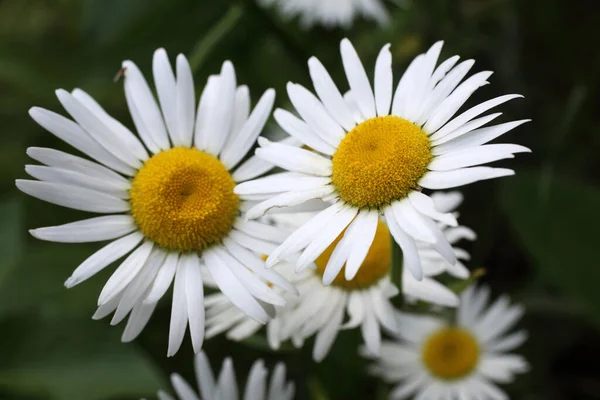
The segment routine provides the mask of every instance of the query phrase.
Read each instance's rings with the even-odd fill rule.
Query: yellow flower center
[[[479,359],[480,351],[478,344],[474,336],[469,331],[454,327],[447,327],[441,329],[436,332],[425,341],[422,355],[424,363],[431,373],[441,379],[450,380],[461,378],[471,373],[476,367]]]
[[[358,290],[367,288],[378,282],[389,273],[391,264],[391,253],[390,234],[386,225],[379,221],[374,240],[368,252],[366,257],[354,278],[349,281],[345,279],[345,265],[331,284],[348,290]],[[315,260],[318,274],[322,276],[335,247],[341,239],[344,232]]]
[[[133,217],[143,234],[162,247],[169,249],[183,251],[199,251],[214,243],[219,242],[231,229],[234,220],[238,213],[238,198],[233,191],[235,183],[224,165],[215,157],[194,148],[178,147],[156,154],[146,162],[134,178],[130,192],[130,198]]]
[[[384,116],[372,118],[358,125],[344,137],[333,157],[332,181],[344,201],[359,208],[377,208],[403,198],[418,187],[417,183],[426,172],[432,156],[429,138],[419,127],[404,119],[394,116]]]

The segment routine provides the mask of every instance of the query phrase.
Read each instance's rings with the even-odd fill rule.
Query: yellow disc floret
[[[363,289],[367,288],[378,282],[389,273],[391,264],[391,249],[390,234],[386,225],[379,221],[374,240],[368,252],[366,257],[354,278],[349,281],[344,278],[345,266],[331,284],[348,290]],[[344,232],[316,259],[317,272],[321,275],[323,275],[328,262],[336,246],[341,239]]]
[[[157,154],[147,161],[134,178],[130,194],[131,206],[133,217],[143,234],[164,248],[182,251],[201,250],[214,243],[218,242],[231,230],[233,222],[238,213],[238,198],[233,191],[235,183],[224,165],[215,157],[197,149],[178,147]]]
[[[343,200],[354,206],[362,208],[376,208],[404,198],[413,190],[417,189],[417,183],[426,172],[432,156],[429,138],[419,127],[404,119],[394,116],[385,116],[372,118],[358,125],[344,137],[332,159],[333,166],[332,181]]]
[[[447,327],[439,330],[432,335],[425,341],[422,351],[422,358],[425,365],[432,374],[441,379],[452,380],[464,377],[474,371],[478,363],[480,352],[479,346],[474,336],[469,332],[463,329],[455,327]]]

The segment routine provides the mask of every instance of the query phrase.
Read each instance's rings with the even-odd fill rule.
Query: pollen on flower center
[[[429,337],[424,343],[422,353],[422,358],[425,365],[431,373],[441,379],[450,380],[461,378],[469,374],[476,368],[479,358],[480,352],[478,344],[474,336],[466,330],[454,327],[448,327],[439,330]]]
[[[233,191],[235,183],[225,167],[217,158],[194,148],[177,147],[157,154],[147,161],[134,178],[130,192],[130,198],[133,217],[143,234],[164,248],[182,251],[201,250],[212,244],[220,241],[231,229],[234,220],[238,212],[238,198]]]
[[[345,279],[345,265],[331,284],[348,290],[358,290],[367,288],[375,284],[388,274],[391,266],[391,249],[390,234],[386,225],[382,222],[378,222],[377,228],[374,240],[368,252],[366,257],[354,278],[349,281]],[[315,260],[317,268],[317,272],[322,276],[329,260],[336,246],[341,239],[344,232]]]
[[[426,172],[432,156],[429,138],[419,127],[404,119],[396,116],[383,116],[370,119],[358,125],[344,137],[333,157],[332,181],[343,200],[354,206],[362,208],[374,208],[390,204],[392,201],[401,199],[417,188],[417,183]]]

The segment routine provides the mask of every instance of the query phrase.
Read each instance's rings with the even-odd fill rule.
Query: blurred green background
[[[54,95],[54,89],[79,87],[89,92],[115,116],[130,126],[121,83],[112,83],[123,59],[133,59],[149,77],[153,49],[165,46],[173,60],[179,51],[189,56],[196,47],[195,72],[198,94],[208,75],[217,72],[222,61],[230,58],[235,64],[239,82],[249,84],[254,100],[269,86],[278,90],[277,106],[288,106],[285,84],[290,80],[309,86],[306,61],[312,54],[320,58],[338,82],[345,84],[338,50],[341,37],[352,39],[370,74],[381,45],[392,42],[396,80],[413,56],[427,49],[435,40],[445,39],[443,58],[456,54],[477,60],[473,71],[494,70],[490,85],[480,90],[468,104],[507,93],[523,93],[525,97],[502,106],[504,121],[531,117],[531,122],[506,135],[502,141],[528,145],[534,152],[501,164],[518,170],[515,177],[472,185],[465,189],[466,200],[461,210],[462,222],[478,231],[479,240],[467,247],[473,254],[471,268],[482,267],[488,271],[484,278],[496,294],[506,292],[528,308],[522,324],[531,334],[522,351],[532,365],[532,371],[507,387],[511,400],[600,399],[600,269],[598,263],[600,185],[600,118],[600,2],[596,0],[419,0],[385,3],[392,16],[392,24],[384,29],[359,20],[350,31],[316,29],[304,32],[295,22],[281,19],[275,11],[261,9],[252,0],[235,2],[198,0],[0,0],[0,222],[0,399],[114,400],[153,397],[158,387],[169,389],[168,374],[177,371],[192,379],[192,352],[188,338],[175,358],[165,358],[170,304],[166,297],[139,340],[125,346],[118,341],[124,326],[110,327],[107,320],[91,321],[97,298],[111,268],[70,291],[62,283],[83,259],[102,244],[65,245],[35,241],[26,230],[80,219],[85,214],[53,206],[17,192],[13,179],[25,177],[26,147],[37,146],[69,149],[27,117],[27,110],[34,105],[64,113]],[[319,400],[385,398],[386,387],[364,374],[365,362],[356,356],[357,333],[342,333],[328,359],[317,366],[310,361],[311,342],[301,351],[270,352],[258,337],[236,345],[219,338],[207,341],[204,346],[216,369],[226,355],[232,355],[240,379],[256,357],[264,357],[271,366],[278,358],[284,360],[298,386],[298,398]]]

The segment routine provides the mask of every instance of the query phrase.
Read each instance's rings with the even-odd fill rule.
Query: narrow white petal
[[[92,111],[72,95],[64,90],[60,89],[56,91],[57,97],[63,106],[69,113],[90,135],[94,139],[99,143],[107,150],[129,166],[134,168],[138,168],[142,166],[140,160],[133,155],[126,147],[126,142],[116,137],[110,128]]]
[[[376,116],[375,102],[373,92],[364,68],[356,51],[349,40],[345,38],[341,41],[340,50],[343,64],[345,72],[350,88],[354,95],[361,113],[367,118],[372,118]]]
[[[228,142],[225,146],[220,158],[224,165],[228,168],[232,168],[239,163],[252,147],[263,129],[271,113],[275,97],[275,91],[269,88],[262,96],[247,120],[245,122],[241,129],[237,134],[230,136]]]
[[[201,150],[206,150],[208,145],[209,138],[212,133],[210,130],[213,116],[216,112],[216,108],[219,104],[218,99],[220,87],[220,77],[217,75],[211,75],[208,79],[199,101],[195,126],[194,141],[194,146]]]
[[[135,339],[142,331],[147,324],[156,307],[156,303],[148,304],[141,302],[136,304],[131,312],[121,338],[121,342],[129,342]]]
[[[349,235],[348,241],[351,248],[346,264],[345,271],[345,280],[352,280],[355,276],[367,255],[375,236],[379,218],[378,212],[374,210],[362,210],[344,236]]]
[[[241,182],[258,177],[264,174],[275,167],[274,165],[255,156],[251,156],[237,167],[235,171],[231,174],[235,182]],[[297,146],[301,146],[303,143],[292,137],[288,137],[280,141],[277,143]]]
[[[395,91],[392,104],[392,115],[403,117],[405,115],[413,90],[414,85],[416,84],[421,70],[421,66],[424,60],[424,55],[422,54],[413,59],[402,76]]]
[[[402,199],[404,200],[392,202],[391,207],[395,217],[401,229],[414,238],[429,243],[435,243],[435,237],[426,224],[421,214],[417,212],[408,199]]]
[[[255,154],[262,159],[282,168],[290,171],[316,175],[319,176],[331,176],[332,166],[331,160],[325,158],[311,151],[303,149],[271,142],[262,137],[258,139],[261,147],[256,150]]]
[[[203,257],[212,277],[216,282],[220,289],[231,301],[237,307],[244,312],[250,317],[261,323],[266,323],[269,319],[268,315],[256,300],[244,287],[227,266],[225,262],[220,259],[213,251],[209,250],[204,253]]]
[[[196,376],[196,380],[199,388],[199,391],[203,399],[211,400],[214,395],[216,391],[216,381],[209,362],[207,357],[204,352],[200,352],[196,354],[194,361],[194,368]]]
[[[132,250],[145,237],[139,232],[134,232],[122,238],[112,242],[105,246],[89,257],[82,263],[77,268],[67,280],[64,285],[69,289],[92,276],[107,266]]]
[[[333,314],[328,320],[325,326],[317,333],[313,350],[313,358],[317,363],[323,360],[331,348],[336,338],[341,326],[344,313],[344,304],[338,303]]]
[[[398,322],[396,316],[395,310],[391,303],[379,287],[373,287],[368,291],[373,310],[380,324],[390,332],[394,333],[398,331]]]
[[[471,167],[449,171],[433,171],[427,172],[425,176],[418,182],[420,186],[430,189],[445,189],[457,187],[479,181],[484,180],[507,176],[514,175],[514,171],[509,169],[485,167]]]
[[[335,191],[335,188],[331,185],[322,187],[295,192],[287,192],[273,197],[252,207],[252,208],[247,211],[246,216],[247,219],[256,219],[272,209],[287,207],[298,205],[310,200],[317,199],[322,199]]]
[[[433,72],[443,45],[443,41],[437,41],[424,55],[423,60],[419,68],[419,72],[416,81],[412,87],[412,94],[410,99],[407,103],[405,109],[405,117],[412,122],[416,121],[423,109],[422,105],[424,99],[427,99],[430,94],[431,87],[429,85]]]
[[[357,101],[356,101],[355,97],[351,91],[347,91],[344,95],[344,100],[354,119],[355,123],[359,124],[365,121],[366,119],[362,114],[358,107]]]
[[[512,144],[491,144],[449,153],[436,157],[432,161],[427,168],[433,171],[449,171],[461,168],[469,167],[488,163],[503,159],[514,158],[514,153],[531,152],[528,148],[518,145]]]
[[[218,399],[225,399],[238,400],[238,391],[236,377],[231,358],[225,359],[219,376],[217,385],[218,387],[215,396]]]
[[[302,86],[290,82],[287,86],[287,90],[290,100],[300,115],[306,122],[322,139],[333,147],[337,146],[345,134],[343,129],[328,112],[323,104],[308,90]]]
[[[222,67],[219,82],[219,87],[216,95],[215,102],[212,106],[212,114],[206,115],[207,123],[204,127],[207,131],[206,151],[216,156],[220,153],[226,141],[231,130],[232,118],[234,111],[236,86],[237,88],[235,71],[233,65],[230,61],[225,61]]]
[[[525,123],[531,120],[520,120],[474,130],[448,142],[437,146],[433,149],[434,155],[442,154],[474,147],[484,144]]]
[[[167,257],[164,263],[160,269],[148,294],[144,302],[148,304],[157,303],[167,291],[171,284],[175,275],[177,268],[179,257],[178,253],[174,252],[170,252]]]
[[[248,375],[248,380],[244,391],[245,395],[243,400],[265,400],[266,390],[266,382],[267,370],[262,360],[257,360],[252,366]]]
[[[69,185],[29,180],[17,180],[16,185],[18,189],[29,195],[48,202],[65,207],[85,211],[100,213],[116,213],[129,211],[130,207],[128,202],[113,196],[88,189]]]
[[[200,262],[198,256],[194,253],[187,255],[187,260],[184,266],[185,282],[185,286],[188,320],[192,344],[195,354],[201,350],[204,339],[205,325],[205,311],[204,304],[203,281],[201,271]]]
[[[233,138],[239,133],[246,122],[250,114],[250,95],[248,86],[244,85],[239,85],[236,90],[235,99],[234,112],[231,130],[227,143],[230,143]],[[224,147],[227,148],[228,144]]]
[[[132,183],[117,173],[102,165],[92,161],[57,150],[48,148],[30,147],[27,150],[27,155],[33,159],[48,166],[59,168],[81,173],[96,178],[110,180],[111,184],[123,190],[128,190]]]
[[[171,382],[178,396],[182,400],[200,400],[199,398],[191,386],[178,374],[171,374]]]
[[[435,147],[432,150],[433,155],[439,155],[435,149],[435,148],[445,143],[468,133],[490,122],[501,115],[503,113],[495,113],[483,117],[474,119],[464,124],[458,128],[450,132],[444,136],[439,139],[432,141],[432,147]]]
[[[104,304],[126,287],[136,276],[140,270],[141,270],[149,256],[153,246],[153,242],[147,241],[129,255],[111,276],[103,288],[98,299],[98,305]]]
[[[375,313],[370,302],[369,295],[366,291],[362,291],[361,294],[363,302],[365,306],[365,315],[363,323],[361,327],[362,336],[366,346],[371,354],[378,355],[380,354],[381,342],[381,334]]]
[[[443,285],[431,278],[424,278],[420,281],[416,280],[409,271],[403,272],[402,290],[404,294],[424,301],[445,306],[455,307],[459,304],[459,299],[453,292]]]
[[[169,333],[167,357],[170,357],[177,353],[183,341],[187,327],[188,317],[186,290],[186,278],[183,272],[185,267],[183,265],[186,261],[184,256],[181,256],[178,262],[173,291],[173,295]]]
[[[327,71],[320,61],[315,57],[311,57],[308,62],[311,78],[316,92],[326,108],[341,126],[347,131],[353,129],[355,125],[354,117],[348,108],[340,92]]]
[[[344,207],[337,213],[321,231],[318,236],[313,239],[303,252],[297,261],[296,270],[299,271],[305,268],[317,258],[342,232],[350,223],[354,218],[358,212],[358,209],[353,207]]]
[[[170,146],[167,131],[159,108],[149,86],[138,67],[132,61],[125,61],[121,64],[125,72],[125,80],[124,84],[127,102],[138,132],[146,144],[153,153],[158,148],[166,151]]]
[[[129,199],[129,194],[127,189],[121,189],[121,181],[113,181],[108,178],[96,178],[77,171],[72,171],[67,169],[35,165],[26,165],[25,170],[30,176],[44,182],[68,185],[95,191],[122,199]]]
[[[350,317],[350,320],[345,323],[340,329],[352,329],[357,327],[362,324],[365,314],[365,309],[360,291],[354,291],[349,294],[347,305],[347,310]]]
[[[135,175],[135,169],[120,160],[108,151],[92,138],[76,123],[56,113],[38,107],[34,107],[29,110],[30,116],[40,125],[57,137],[83,153],[114,170],[130,176]]]
[[[162,48],[156,50],[153,56],[153,75],[161,110],[172,141],[175,143],[178,137],[177,112],[177,83],[166,51]]]
[[[292,136],[299,140],[306,145],[324,154],[331,155],[335,152],[335,148],[325,141],[318,135],[314,132],[310,126],[286,110],[278,109],[274,113],[274,117],[282,129]]]
[[[375,89],[375,101],[378,116],[385,116],[389,115],[392,98],[393,83],[392,66],[392,56],[390,50],[390,44],[386,44],[381,50],[376,61],[374,85]]]
[[[458,224],[455,216],[451,212],[445,213],[441,212],[437,210],[433,200],[428,196],[420,192],[413,191],[407,196],[410,202],[415,209],[422,214],[427,216],[435,220],[442,222],[447,225],[452,226],[457,226]]]
[[[270,175],[264,178],[241,183],[236,186],[234,190],[235,193],[242,196],[246,195],[280,193],[282,192],[306,190],[324,186],[331,182],[331,178],[325,177],[318,177],[296,173],[284,172]]]
[[[407,233],[402,230],[397,221],[391,207],[386,207],[384,211],[385,216],[390,232],[403,251],[403,257],[404,263],[403,265],[407,267],[413,275],[419,281],[423,279],[423,274],[420,257],[416,245],[414,241]]]
[[[137,227],[132,217],[128,215],[112,215],[108,216],[97,217],[57,226],[40,228],[30,230],[30,233],[37,239],[56,242],[75,243],[91,242],[109,240],[118,238],[130,233],[137,229]]]
[[[468,79],[455,89],[455,91],[440,103],[441,104],[432,111],[431,116],[423,127],[424,131],[431,135],[443,126],[470,97],[478,88],[487,84],[487,80],[492,74],[493,72],[485,71],[476,74]]]

